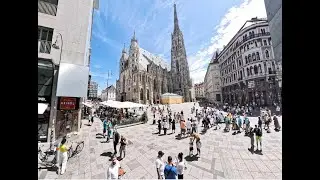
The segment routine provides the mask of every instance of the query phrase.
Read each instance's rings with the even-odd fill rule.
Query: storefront
[[[38,141],[43,142],[47,142],[48,138],[48,130],[50,118],[51,96],[52,98],[52,87],[54,71],[54,66],[51,60],[45,59],[38,59]]]
[[[55,124],[56,139],[64,136],[72,132],[78,131],[78,126],[79,106],[80,98],[74,97],[58,97],[58,102],[57,119],[56,126]]]

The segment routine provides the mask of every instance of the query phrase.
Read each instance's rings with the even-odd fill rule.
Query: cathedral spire
[[[135,35],[135,29],[134,31],[134,35],[133,33],[132,41],[137,41]]]
[[[176,5],[174,2],[174,33],[180,31],[178,21],[177,13],[176,9]]]
[[[124,46],[122,52],[122,53],[126,53],[125,44],[124,42]]]

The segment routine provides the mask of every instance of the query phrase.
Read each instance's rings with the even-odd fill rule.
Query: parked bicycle
[[[44,166],[47,167],[56,167],[56,151],[49,150],[44,152],[41,149],[41,147],[43,147],[43,145],[40,147],[38,149],[38,165]],[[52,155],[54,156],[53,160],[49,161],[48,162],[48,158],[51,154]]]
[[[68,151],[68,159],[73,157],[73,156],[77,155],[83,150],[84,146],[84,141],[79,141],[81,142],[72,142],[70,147]],[[77,144],[75,149],[73,149],[73,143],[76,143]]]

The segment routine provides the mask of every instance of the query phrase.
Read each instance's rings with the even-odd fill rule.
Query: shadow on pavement
[[[165,136],[167,134],[160,134],[157,136]]]
[[[191,156],[189,155],[185,157],[185,160],[190,162],[191,161],[198,161],[199,157],[198,157],[195,155]]]
[[[45,169],[47,169],[47,171],[52,171],[53,172],[57,171],[57,167],[38,167],[38,170]]]
[[[84,124],[87,126],[91,126],[91,124]]]
[[[106,156],[112,158],[113,157],[113,153],[111,152],[105,152],[100,155],[101,156]]]
[[[182,136],[178,135],[174,138],[177,140],[180,140],[188,138],[188,136],[180,137]]]
[[[205,128],[199,133],[202,135],[204,135],[207,131],[207,129]]]
[[[153,133],[151,134],[160,134],[157,132]]]

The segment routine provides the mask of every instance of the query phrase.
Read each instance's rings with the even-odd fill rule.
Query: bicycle
[[[76,141],[77,145],[75,149],[75,151],[72,146],[72,144],[74,143],[73,141],[68,151],[68,159],[73,157],[74,156],[79,154],[83,149],[84,145],[84,141],[79,141],[81,142],[77,142]]]
[[[43,152],[39,146],[38,151],[38,164],[48,167],[56,167],[56,151],[52,151],[50,150]],[[49,155],[54,155],[54,156],[53,160],[49,161],[48,160]],[[43,146],[44,145],[40,146],[43,147]]]

